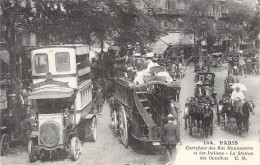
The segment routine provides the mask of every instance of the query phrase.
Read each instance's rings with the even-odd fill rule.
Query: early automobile
[[[216,53],[212,53],[212,66],[219,67],[223,66],[222,65],[222,53],[220,52],[214,52]]]
[[[10,76],[7,76],[2,73],[2,78],[4,78],[0,80],[0,125],[1,129],[0,134],[1,142],[0,146],[1,152],[1,156],[6,155],[11,142],[15,142],[18,141],[22,143],[20,144],[27,145],[28,145],[29,137],[29,136],[31,132],[31,123],[28,121],[30,120],[27,115],[26,111],[26,107],[24,101],[21,91],[20,92],[19,90],[17,94],[9,94],[8,92],[8,88],[10,88],[11,82],[9,78],[8,77]]]
[[[72,160],[77,160],[81,151],[81,141],[96,141],[96,130],[97,122],[95,114],[93,113],[92,98],[92,89],[93,87],[90,75],[91,75],[89,51],[89,47],[85,45],[56,45],[52,46],[39,47],[31,51],[32,73],[32,91],[28,97],[30,104],[29,111],[33,120],[32,129],[28,146],[28,150],[30,162],[34,162],[45,154],[51,151],[65,150],[69,151]]]

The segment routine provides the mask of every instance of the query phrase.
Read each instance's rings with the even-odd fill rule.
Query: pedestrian
[[[97,97],[96,104],[97,108],[97,112],[100,116],[102,114],[103,102],[103,95],[101,91],[102,88],[99,86],[97,92]]]
[[[179,141],[179,133],[177,125],[174,121],[175,119],[173,115],[174,114],[170,114],[166,117],[168,118],[168,123],[164,126],[163,130],[165,146],[166,150],[167,158],[168,156],[169,162],[166,164],[172,164],[174,161],[176,157],[177,152],[176,147],[176,145]]]

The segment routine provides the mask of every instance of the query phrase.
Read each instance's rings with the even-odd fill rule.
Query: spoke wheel
[[[224,113],[224,130],[227,131],[227,119],[228,121],[227,117],[227,113]]]
[[[24,126],[22,132],[23,130],[22,134],[23,138],[22,136],[22,141],[23,145],[27,146],[29,142],[29,137],[32,131],[31,126],[29,122],[26,122]]]
[[[210,127],[210,134],[212,137],[213,133],[213,122],[212,120]]]
[[[219,126],[220,122],[220,115],[219,108],[219,104],[217,104],[217,123]]]
[[[184,114],[184,120],[185,130],[187,130],[188,124],[188,118],[187,120],[188,116],[187,118],[188,113],[186,112],[189,112],[189,108],[187,107],[185,107]]]
[[[192,126],[193,128],[192,117],[190,115],[188,121],[189,119],[188,123],[189,121],[189,133],[191,137],[192,135]]]
[[[117,137],[118,131],[118,122],[117,115],[116,111],[113,111],[112,116],[112,122],[113,132],[115,136],[116,137]]]
[[[70,151],[71,155],[71,159],[74,161],[78,160],[81,148],[81,144],[79,138],[77,137],[72,137],[71,142],[70,150],[72,151]]]
[[[0,145],[1,152],[1,156],[8,154],[7,153],[7,151],[9,147],[9,135],[7,134],[3,134],[3,136],[1,138],[1,147]]]
[[[125,111],[125,109],[121,106],[119,109],[119,118],[118,122],[119,128],[119,133],[122,141],[126,148],[128,148],[128,126],[127,119]]]
[[[29,140],[28,145],[28,150],[30,162],[34,162],[37,161],[38,157],[37,156],[37,150],[36,146],[37,148],[36,143],[34,140]]]

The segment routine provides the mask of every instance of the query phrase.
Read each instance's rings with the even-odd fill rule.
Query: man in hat
[[[168,119],[168,123],[164,126],[163,131],[163,136],[165,144],[166,149],[166,153],[168,158],[170,162],[167,164],[172,164],[175,159],[176,155],[176,144],[180,141],[179,138],[179,133],[178,128],[176,123],[175,125],[174,119],[175,121],[173,114],[169,114],[167,117]]]
[[[235,83],[235,79],[233,78],[231,73],[229,73],[228,78],[227,76],[224,82],[225,89],[225,93],[229,94],[230,93],[231,94],[233,90],[232,90],[231,86]]]
[[[103,97],[103,93],[101,92],[102,88],[101,86],[98,86],[98,89],[96,93],[97,98],[96,103],[97,108],[97,112],[100,116],[102,114],[103,102],[104,104]]]
[[[202,85],[204,84],[200,81],[199,80],[196,84],[195,93],[194,92],[195,97],[205,97],[206,93],[206,91],[204,87]]]
[[[206,91],[204,87],[202,85],[204,84],[200,81],[199,80],[196,84],[195,93],[194,91],[195,101],[196,103],[203,102],[205,101]]]

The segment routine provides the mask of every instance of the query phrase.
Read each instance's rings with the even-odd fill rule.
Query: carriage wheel
[[[192,135],[192,126],[193,128],[192,123],[192,119],[190,115],[188,121],[189,119],[188,123],[189,121],[189,133],[191,137]]]
[[[185,105],[184,116],[184,120],[185,130],[187,130],[188,123],[188,119],[187,119],[186,115],[189,115],[185,113],[186,112],[188,112],[189,111],[187,105],[186,107]]]
[[[188,122],[187,118],[184,119],[185,125],[185,130],[187,130],[187,127],[188,123],[186,122]]]
[[[219,126],[220,122],[220,115],[219,108],[219,104],[217,104],[217,123]]]
[[[118,126],[118,122],[117,115],[116,111],[113,111],[112,118],[112,122],[113,132],[116,137],[117,137]]]
[[[227,117],[227,113],[224,113],[224,129],[226,132],[227,128],[227,119],[228,121]]]
[[[245,131],[248,132],[249,130],[249,121],[250,123],[249,118],[246,123],[245,121]]]
[[[81,148],[81,144],[79,138],[75,136],[76,137],[73,137],[72,136],[70,149],[71,159],[74,161],[78,160]]]
[[[7,134],[3,134],[3,136],[1,138],[1,142],[0,146],[1,152],[1,156],[8,154],[7,153],[8,147],[9,149],[9,135]]]
[[[28,145],[28,150],[30,162],[34,162],[37,161],[38,158],[37,153],[37,149],[36,151],[37,145],[35,140],[29,140]]]
[[[213,121],[211,121],[210,130],[210,134],[212,137],[213,133]]]
[[[127,117],[125,111],[125,109],[121,106],[119,110],[119,118],[118,122],[119,128],[119,133],[122,141],[126,148],[128,148],[128,128]]]

